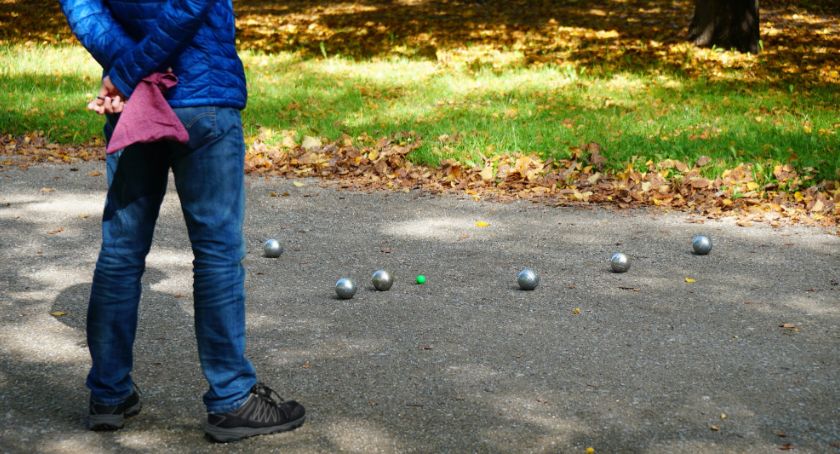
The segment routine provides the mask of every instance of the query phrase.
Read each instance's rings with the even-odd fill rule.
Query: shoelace
[[[262,398],[268,401],[272,404],[276,406],[283,402],[284,400],[278,393],[269,387],[262,383],[257,383],[253,388],[252,392]],[[273,396],[276,396],[277,400],[275,400]]]
[[[263,407],[257,407],[255,418],[259,420],[265,420],[270,417],[272,410],[279,410],[284,416],[288,417],[286,410],[279,404],[283,402],[283,398],[275,391],[262,383],[258,383],[253,387],[252,391],[258,397],[269,404],[271,406]],[[276,396],[277,400],[273,397]]]

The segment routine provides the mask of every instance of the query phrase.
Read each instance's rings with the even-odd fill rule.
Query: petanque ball
[[[622,273],[628,271],[630,267],[630,263],[629,259],[624,253],[616,252],[611,256],[610,263],[612,271],[618,273]]]
[[[385,291],[389,290],[393,284],[393,277],[385,270],[378,270],[373,273],[372,278],[372,284],[376,290]]]
[[[283,248],[280,244],[278,240],[274,239],[269,239],[265,241],[263,248],[265,257],[271,258],[275,258],[279,257],[283,252]]]
[[[540,279],[538,275],[534,271],[529,268],[525,268],[518,273],[517,280],[519,287],[523,290],[534,290],[538,286]]]
[[[694,253],[698,255],[706,255],[711,251],[712,247],[712,242],[710,238],[704,235],[695,235],[692,239],[692,245]]]
[[[340,278],[336,283],[335,289],[337,296],[341,299],[352,299],[356,291],[356,287],[352,280],[348,278]]]

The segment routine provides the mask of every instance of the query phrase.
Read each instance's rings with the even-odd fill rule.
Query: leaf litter
[[[247,152],[246,171],[255,174],[277,175],[292,178],[315,177],[337,181],[340,187],[363,190],[381,189],[399,191],[421,190],[433,193],[459,193],[477,200],[486,199],[500,201],[526,200],[558,206],[595,204],[620,208],[655,207],[692,213],[707,219],[734,217],[738,225],[747,227],[759,222],[779,227],[782,223],[814,225],[836,229],[840,215],[840,181],[824,181],[817,185],[804,187],[813,176],[801,174],[790,165],[776,165],[773,171],[775,182],[761,185],[755,181],[756,170],[752,164],[742,164],[724,171],[714,179],[704,177],[699,166],[671,159],[655,162],[631,162],[621,170],[599,169],[603,164],[600,144],[592,143],[572,148],[569,159],[543,159],[535,155],[517,154],[484,157],[481,162],[470,165],[450,159],[443,160],[437,168],[418,165],[407,159],[410,153],[421,146],[422,140],[410,131],[390,137],[373,138],[364,134],[354,138],[346,136],[317,150],[254,141]]]
[[[777,165],[772,169],[773,183],[759,184],[756,180],[757,169],[748,162],[726,170],[714,179],[703,177],[701,164],[707,165],[708,161],[702,158],[691,164],[672,159],[642,162],[630,161],[623,170],[604,169],[601,146],[594,142],[571,148],[569,159],[543,159],[538,156],[518,153],[483,158],[481,162],[470,165],[447,158],[437,168],[414,164],[407,156],[422,145],[422,139],[412,132],[403,132],[390,137],[374,138],[364,134],[354,138],[346,136],[337,141],[322,143],[320,148],[306,148],[291,141],[272,144],[255,139],[246,152],[245,171],[250,174],[283,176],[292,179],[296,188],[306,184],[296,179],[312,177],[335,181],[342,188],[362,190],[425,191],[432,193],[460,193],[473,199],[502,201],[525,200],[556,206],[598,205],[619,208],[653,207],[684,212],[699,216],[691,221],[701,223],[708,219],[735,218],[736,224],[744,228],[762,222],[777,228],[783,224],[804,224],[836,229],[840,226],[840,181],[823,181],[817,185],[805,186],[814,176],[800,173],[790,165]],[[7,134],[0,137],[0,168],[15,166],[24,169],[35,163],[67,163],[105,159],[101,144],[54,147],[43,135],[33,134],[18,138]],[[53,192],[54,188],[42,188],[43,193]]]

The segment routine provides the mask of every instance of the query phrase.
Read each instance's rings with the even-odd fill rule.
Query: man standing
[[[105,70],[99,97],[88,106],[99,114],[109,114],[104,133],[109,140],[122,105],[145,76],[170,69],[180,82],[167,93],[168,102],[190,135],[187,144],[165,141],[131,145],[107,157],[108,190],[102,225],[102,243],[94,274],[88,310],[87,339],[93,363],[86,382],[90,395],[88,427],[93,430],[114,430],[123,427],[124,418],[140,412],[140,396],[131,376],[141,279],[171,167],[193,251],[195,330],[201,366],[210,388],[203,397],[208,412],[205,433],[215,441],[230,441],[254,435],[292,430],[304,423],[305,409],[295,401],[283,401],[274,391],[256,380],[255,370],[245,355],[244,239],[242,229],[244,214],[244,144],[240,112],[247,102],[244,69],[236,51],[232,0],[59,0],[74,34]]]

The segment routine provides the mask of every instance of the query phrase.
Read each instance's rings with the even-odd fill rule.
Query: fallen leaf
[[[307,359],[302,366],[302,368],[306,369],[310,369],[312,367],[309,361]]]
[[[55,189],[53,188],[46,187],[42,187],[40,190],[40,192],[45,193],[50,193],[55,191]]]
[[[794,445],[791,443],[786,443],[782,445],[778,448],[781,450],[787,451],[788,450],[792,450],[794,449]]]
[[[294,131],[289,131],[285,130],[281,132],[283,133],[283,138],[281,142],[281,146],[285,148],[296,148],[297,144],[295,137],[297,133]]]
[[[295,181],[291,184],[294,186],[299,188],[305,186],[305,183],[299,181]]]
[[[66,315],[66,312],[62,311],[54,311],[49,314],[55,317],[61,317]]]
[[[272,190],[269,194],[270,197],[278,197],[279,194],[277,192],[273,191]]]
[[[792,334],[797,333],[801,330],[800,329],[799,327],[792,323],[784,323],[779,325],[779,327],[783,328],[783,332],[787,334]]]
[[[100,171],[96,170],[95,170],[88,173],[88,176],[93,177],[101,176],[102,174]]]
[[[55,229],[48,232],[46,232],[50,235],[52,235],[60,233],[64,231],[64,229],[63,227],[59,227]]]
[[[712,431],[720,431],[720,427],[717,425],[710,425],[709,428]]]
[[[301,146],[304,150],[311,151],[322,147],[322,143],[320,138],[313,137],[309,136],[305,136]]]
[[[494,174],[493,167],[491,166],[487,166],[481,171],[480,176],[483,182],[490,182],[494,180]]]
[[[697,177],[690,180],[690,184],[695,188],[700,189],[710,187],[711,183],[708,179],[704,178]]]
[[[485,228],[491,225],[487,222],[483,221],[476,221],[475,223],[475,227],[481,228]]]
[[[693,278],[689,277],[685,277],[684,281],[689,284],[694,283],[697,281]]]
[[[578,307],[577,307],[573,309],[572,312],[573,315],[579,315],[581,313],[581,309]]]

